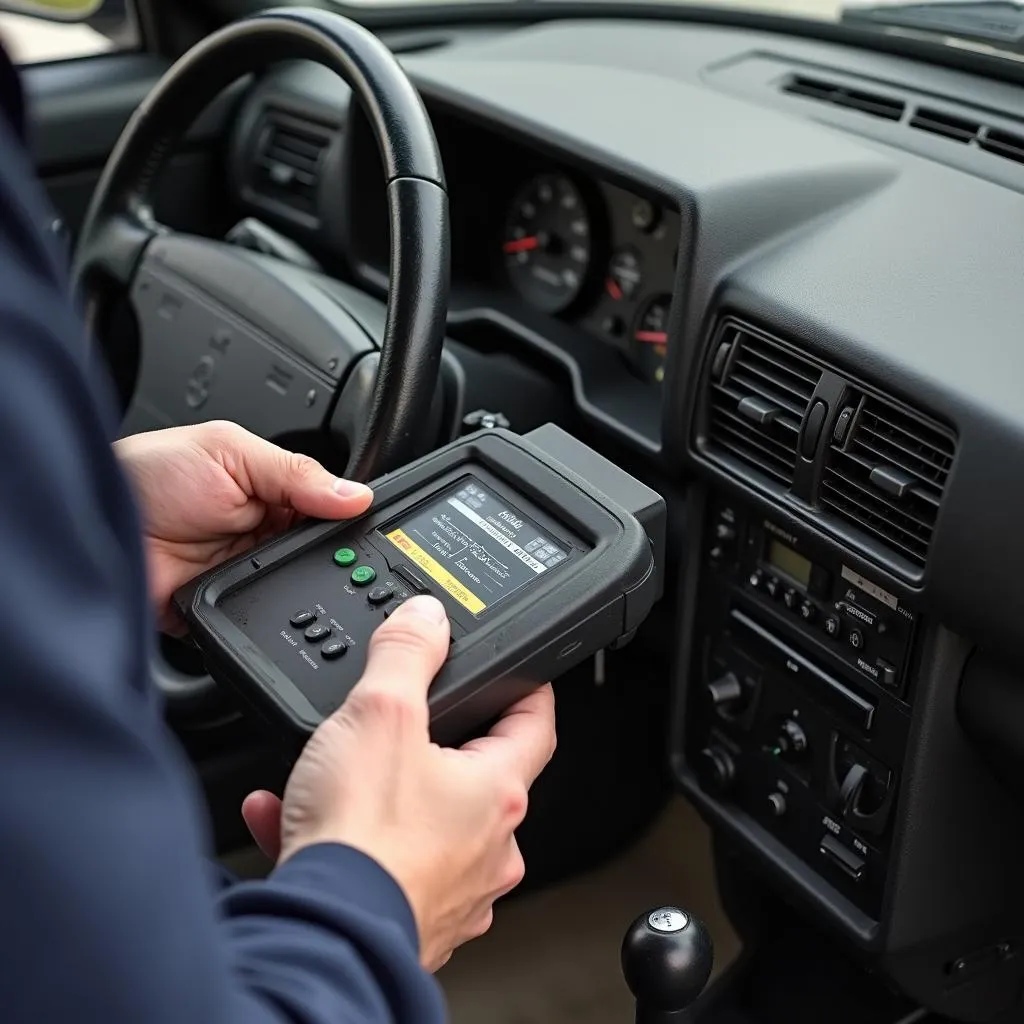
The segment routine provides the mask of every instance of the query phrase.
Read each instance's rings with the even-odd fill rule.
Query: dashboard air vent
[[[969,143],[977,137],[981,127],[979,123],[938,110],[922,107],[918,107],[909,121],[911,127],[932,133],[954,141]]]
[[[889,120],[900,121],[906,109],[906,102],[896,97],[874,92],[850,88],[842,84],[803,75],[793,75],[786,79],[781,87],[783,93],[821,102]]]
[[[865,395],[851,402],[838,418],[822,481],[821,502],[824,507],[919,568],[924,565],[955,452],[955,439],[938,425],[894,403]]]
[[[337,130],[275,110],[264,112],[262,124],[256,134],[252,186],[261,196],[279,201],[301,212],[312,214],[316,212],[316,198],[322,158],[335,136]]]
[[[1024,164],[1024,135],[1017,134],[994,128],[990,128],[978,136],[978,144],[980,148],[995,155]]]
[[[793,482],[801,424],[821,375],[820,369],[782,343],[748,327],[728,320],[718,332],[711,374],[706,441],[712,454],[738,460],[746,466],[788,487]]]

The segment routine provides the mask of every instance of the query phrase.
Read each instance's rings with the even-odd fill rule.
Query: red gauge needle
[[[505,253],[512,254],[529,251],[537,248],[540,244],[538,238],[535,234],[534,236],[528,236],[518,239],[507,241],[503,245],[503,250]]]
[[[622,289],[613,278],[610,277],[606,279],[606,289],[613,300],[618,301],[622,299],[623,295]]]
[[[657,344],[667,344],[667,332],[659,331],[637,331],[634,336],[636,341],[640,343]]]

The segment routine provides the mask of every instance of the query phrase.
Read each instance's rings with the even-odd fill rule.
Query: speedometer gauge
[[[507,219],[502,246],[506,268],[511,284],[526,301],[543,312],[556,313],[565,309],[577,298],[585,282],[591,259],[591,226],[584,202],[577,188],[565,175],[543,174],[533,179],[515,196]]]

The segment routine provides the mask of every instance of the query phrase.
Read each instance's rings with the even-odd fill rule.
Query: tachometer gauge
[[[507,220],[502,247],[509,280],[523,298],[536,308],[547,313],[557,313],[569,306],[578,296],[585,282],[591,259],[591,227],[583,199],[574,184],[565,175],[545,174],[535,178],[515,197]]]
[[[648,300],[641,309],[634,325],[631,341],[632,356],[633,362],[639,373],[646,379],[661,383],[664,378],[664,368],[668,337],[668,325],[671,295],[659,295]]]

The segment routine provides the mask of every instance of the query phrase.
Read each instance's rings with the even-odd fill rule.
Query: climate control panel
[[[704,540],[697,626],[686,711],[685,756],[706,794],[774,836],[838,891],[871,917],[880,915],[896,803],[910,720],[910,673],[916,624],[916,613],[882,587],[770,520],[723,498],[713,502]]]

